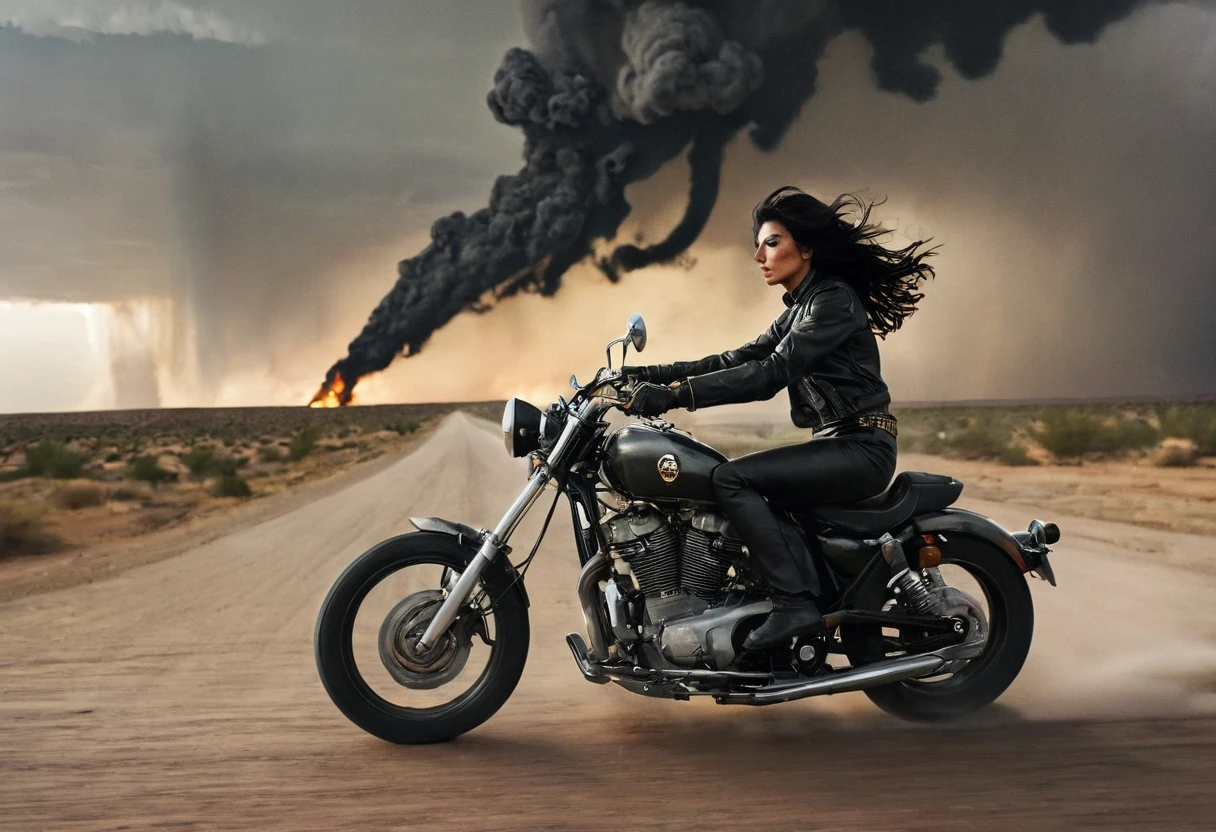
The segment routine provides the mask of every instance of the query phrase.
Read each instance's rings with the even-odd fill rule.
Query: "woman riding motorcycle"
[[[903,249],[889,250],[874,241],[888,231],[869,222],[873,204],[845,194],[828,205],[790,185],[777,190],[753,209],[754,257],[768,286],[782,286],[785,310],[762,336],[742,347],[696,361],[622,368],[639,383],[626,409],[630,414],[654,417],[680,406],[687,410],[770,399],[784,387],[789,394],[793,424],[814,430],[812,441],[757,452],[719,465],[711,476],[715,495],[772,590],[773,612],[744,642],[744,649],[766,649],[821,627],[818,576],[801,535],[780,521],[773,507],[796,510],[811,503],[856,502],[883,492],[896,468],[896,420],[889,413],[890,395],[881,375],[877,339],[899,328],[923,297],[915,289],[935,271],[923,261],[934,253],[918,241]],[[854,224],[844,218],[854,209],[860,217]]]

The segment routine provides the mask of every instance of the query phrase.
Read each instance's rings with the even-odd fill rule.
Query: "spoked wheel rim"
[[[946,556],[939,570],[947,588],[958,591],[958,595],[950,594],[954,609],[947,614],[957,615],[975,603],[982,620],[969,622],[967,641],[974,637],[977,624],[985,630],[982,652],[972,658],[953,660],[931,675],[901,681],[895,684],[914,688],[927,694],[949,694],[983,673],[999,655],[1008,633],[1008,610],[995,578],[979,564]],[[909,650],[900,642],[896,631],[862,627],[864,648],[856,652],[849,650],[853,665],[912,655],[923,651]],[[957,586],[963,575],[968,581],[962,586]],[[891,601],[884,608],[892,606]]]
[[[951,661],[933,675],[905,680],[902,684],[931,692],[938,691],[946,693],[983,673],[999,654],[1007,629],[1007,615],[1001,595],[996,591],[994,579],[976,564],[943,557],[940,574],[945,583],[948,608],[945,614],[962,616],[969,622],[965,645],[979,639],[982,644],[980,655]],[[970,579],[971,586],[958,587],[961,574]]]
[[[488,686],[502,653],[494,636],[501,628],[500,612],[492,605],[485,581],[479,584],[447,633],[429,650],[420,650],[415,643],[447,596],[447,588],[454,584],[452,564],[440,556],[389,566],[369,576],[355,591],[344,611],[340,647],[346,675],[357,692],[369,704],[386,713],[401,716],[440,716],[476,698]]]

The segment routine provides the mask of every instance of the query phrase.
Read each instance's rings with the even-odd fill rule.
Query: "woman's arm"
[[[628,375],[630,370],[641,370],[637,375],[642,376],[647,381],[657,384],[668,384],[693,376],[698,376],[739,366],[751,361],[759,361],[772,355],[780,342],[780,325],[788,314],[788,309],[761,336],[737,349],[706,357],[696,361],[676,362],[672,364],[659,364],[633,368],[622,368]]]
[[[817,291],[807,313],[766,356],[701,374],[690,374],[686,384],[690,389],[686,395],[695,409],[731,403],[740,403],[770,399],[793,380],[802,377],[825,356],[837,348],[860,327],[866,325],[865,313],[853,291],[844,284],[836,284]]]

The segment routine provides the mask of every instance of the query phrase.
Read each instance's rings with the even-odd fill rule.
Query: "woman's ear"
[[[811,261],[813,254],[813,250],[808,247],[800,247],[801,258],[806,261]]]

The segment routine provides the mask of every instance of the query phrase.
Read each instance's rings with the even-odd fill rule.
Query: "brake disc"
[[[393,679],[406,688],[424,690],[436,689],[450,682],[463,670],[471,650],[471,632],[466,622],[469,616],[461,616],[445,634],[429,649],[420,652],[416,645],[446,597],[441,590],[425,590],[407,596],[390,610],[380,629],[378,642],[381,661]]]

